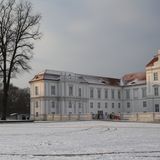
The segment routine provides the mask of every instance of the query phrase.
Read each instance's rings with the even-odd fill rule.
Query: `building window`
[[[118,99],[121,99],[121,93],[119,89],[118,92]]]
[[[73,103],[69,102],[69,108],[72,108],[72,104]]]
[[[55,95],[55,86],[51,86],[51,95]]]
[[[154,95],[157,96],[159,95],[159,88],[158,87],[154,87]]]
[[[81,88],[79,88],[78,91],[78,96],[81,97]]]
[[[84,108],[83,103],[81,104],[82,108],[82,112],[84,115]]]
[[[38,92],[38,87],[36,85],[35,90],[35,95],[36,95],[40,94]]]
[[[114,103],[112,103],[112,108],[114,108]]]
[[[100,108],[100,102],[97,103],[97,108]]]
[[[79,103],[79,108],[81,108],[81,103]]]
[[[109,107],[108,106],[108,103],[106,101],[105,103],[105,108]]]
[[[97,89],[97,93],[99,100],[101,97],[101,89]]]
[[[90,108],[93,108],[93,102],[90,102]]]
[[[143,107],[147,107],[147,105],[146,101],[143,101]]]
[[[115,97],[114,93],[114,89],[112,89],[111,92],[112,99],[116,98]]]
[[[36,113],[36,117],[40,116],[39,115],[37,111]]]
[[[90,98],[93,98],[94,96],[94,92],[93,88],[90,88]]]
[[[159,104],[155,104],[155,112],[159,112],[160,111],[159,108]]]
[[[76,114],[76,104],[74,104],[74,114]]]
[[[73,86],[69,86],[69,96],[73,96]]]
[[[108,89],[105,89],[105,99],[109,98],[108,97]]]
[[[142,98],[145,98],[146,96],[146,88],[142,88]]]
[[[127,102],[127,108],[130,108],[130,102]]]
[[[158,79],[158,72],[154,72],[153,75],[154,81],[157,81]]]
[[[130,90],[128,89],[126,89],[126,99],[130,99]]]
[[[35,107],[38,108],[38,101],[35,102]]]
[[[133,89],[133,93],[134,99],[138,99],[138,88],[134,88],[136,89]]]
[[[121,103],[118,103],[118,108],[121,108]]]
[[[55,108],[55,102],[53,100],[51,103],[52,108]]]

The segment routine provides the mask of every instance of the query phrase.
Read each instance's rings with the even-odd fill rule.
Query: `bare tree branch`
[[[18,4],[16,0],[1,0],[0,3],[0,72],[3,72],[3,104],[4,110],[3,108],[4,113],[2,118],[5,119],[6,115],[7,107],[7,102],[9,86],[12,75],[13,74],[19,73],[24,70],[27,71],[31,69],[29,65],[29,61],[30,61],[33,55],[32,51],[34,47],[33,41],[38,39],[41,37],[41,33],[39,31],[40,22],[41,18],[40,14],[33,14],[32,9],[32,5],[30,2],[26,1],[20,1]]]

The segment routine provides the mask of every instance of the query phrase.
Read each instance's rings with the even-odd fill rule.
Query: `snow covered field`
[[[49,123],[45,122],[41,123],[34,123],[12,124],[0,124],[0,160],[65,160],[131,160],[160,160],[160,124],[135,123],[119,122],[91,121],[86,122],[81,121],[81,122],[56,122]]]

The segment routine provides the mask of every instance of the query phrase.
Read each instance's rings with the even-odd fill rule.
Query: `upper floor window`
[[[136,89],[133,89],[133,93],[134,99],[138,99],[138,88],[134,88]]]
[[[93,88],[90,88],[90,98],[93,98],[94,96],[94,92]]]
[[[51,95],[55,95],[55,86],[51,86]]]
[[[146,96],[146,88],[142,88],[142,98],[145,98]]]
[[[108,97],[108,89],[105,89],[105,99],[109,98]]]
[[[101,98],[101,89],[97,89],[97,92],[98,98]]]
[[[154,87],[154,94],[155,96],[159,96],[159,88],[158,87]]]
[[[126,89],[126,99],[130,99],[130,90],[128,89]]]
[[[78,95],[80,98],[82,93],[81,92],[81,88],[79,88],[78,91]]]
[[[153,75],[154,81],[157,81],[158,79],[158,72],[154,72]]]
[[[113,100],[115,97],[114,93],[114,89],[111,90],[111,96]]]
[[[40,94],[38,92],[38,86],[36,86],[35,89],[35,95],[36,95]]]
[[[114,108],[114,103],[112,103],[112,108]]]
[[[69,96],[73,96],[73,86],[69,86]]]
[[[118,99],[121,99],[121,93],[119,89],[118,92]]]
[[[38,108],[38,101],[35,102],[35,107]]]

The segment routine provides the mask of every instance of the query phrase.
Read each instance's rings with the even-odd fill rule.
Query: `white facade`
[[[47,70],[36,75],[30,82],[31,88],[31,116],[44,116],[50,114],[70,115],[73,114],[85,114],[89,113],[94,114],[103,114],[104,116],[114,112],[116,114],[122,113],[145,112],[160,112],[160,98],[159,94],[160,92],[159,88],[160,82],[160,55],[158,54],[147,64],[146,69],[146,73],[142,73],[130,74],[124,76],[122,80],[113,78],[85,75],[59,71]]]

